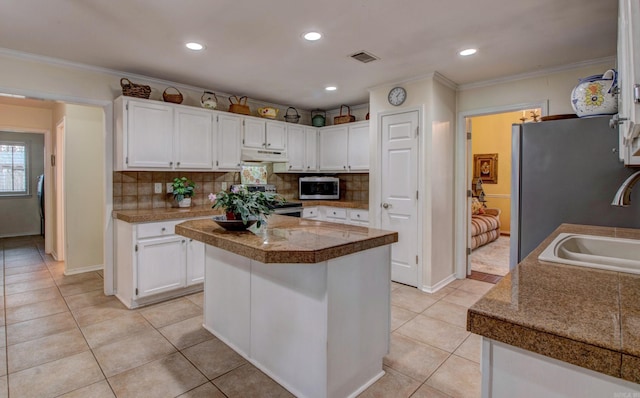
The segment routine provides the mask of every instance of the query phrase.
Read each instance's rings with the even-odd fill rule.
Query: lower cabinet
[[[141,305],[153,303],[201,290],[203,289],[205,253],[204,243],[174,234],[174,226],[185,220],[175,220],[159,222],[134,224],[116,220],[116,296],[129,308],[135,308]]]
[[[368,210],[360,209],[354,209],[326,206],[317,206],[312,207],[307,207],[303,209],[302,218],[313,219],[344,224],[367,226],[369,223]]]

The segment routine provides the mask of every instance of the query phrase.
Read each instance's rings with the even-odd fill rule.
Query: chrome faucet
[[[640,178],[640,171],[637,171],[625,180],[616,193],[614,198],[611,204],[614,206],[628,207],[630,204],[630,197],[631,191],[634,185]]]

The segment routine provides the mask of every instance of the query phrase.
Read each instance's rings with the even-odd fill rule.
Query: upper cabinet
[[[285,171],[298,172],[318,172],[317,159],[317,143],[318,129],[316,128],[297,125],[287,125],[287,132],[288,162]],[[280,171],[277,167],[273,170]]]
[[[206,110],[180,108],[174,110],[174,117],[175,127],[174,131],[175,169],[211,169],[213,166],[213,125],[211,112]]]
[[[214,165],[213,130],[214,124],[212,111],[197,108],[181,107],[156,101],[120,97],[114,101],[116,152],[116,163],[114,169],[119,170],[211,170]]]
[[[319,136],[319,165],[320,171],[365,172],[369,170],[369,121],[359,122],[327,127],[320,129]]]
[[[217,151],[217,157],[216,168],[220,170],[240,170],[241,166],[240,153],[241,155],[241,140],[242,122],[243,118],[229,113],[221,113],[216,116],[217,124],[217,139],[216,143]]]
[[[287,134],[285,124],[281,122],[269,121],[251,118],[245,118],[243,121],[244,128],[243,135],[243,146],[249,148],[284,150],[286,147]]]
[[[618,54],[619,104],[620,154],[626,165],[640,165],[640,3],[636,0],[619,0],[618,41]]]

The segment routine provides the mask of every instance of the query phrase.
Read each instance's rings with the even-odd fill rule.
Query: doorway
[[[466,137],[457,144],[458,155],[456,162],[458,171],[456,177],[458,182],[456,188],[457,196],[456,249],[456,278],[470,278],[495,282],[509,271],[509,260],[511,181],[511,144],[512,124],[533,122],[546,113],[546,103],[529,103],[459,114],[459,137]]]
[[[51,161],[53,180],[53,193],[52,197],[55,204],[55,215],[53,218],[55,221],[54,250],[51,255],[58,261],[65,261],[65,234],[66,230],[65,225],[65,216],[64,167],[64,151],[65,129],[65,120],[63,116],[61,121],[57,123],[54,138],[53,152],[51,157]]]

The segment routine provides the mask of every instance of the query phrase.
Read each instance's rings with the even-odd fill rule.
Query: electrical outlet
[[[154,186],[154,193],[157,194],[161,194],[162,192],[162,184],[160,183],[155,183]]]
[[[173,193],[173,187],[172,183],[166,183],[166,187],[167,193]]]
[[[221,184],[221,188],[223,191],[227,190],[227,182],[222,182]]]

